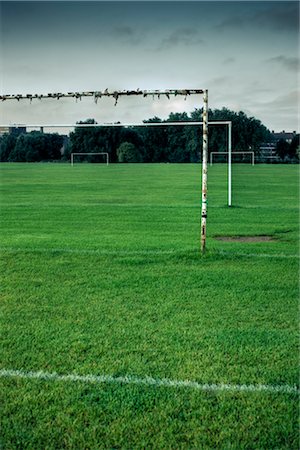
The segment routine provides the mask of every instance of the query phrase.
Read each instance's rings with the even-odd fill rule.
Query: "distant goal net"
[[[71,165],[73,168],[74,162],[82,163],[80,162],[100,163],[104,163],[109,166],[109,153],[105,152],[88,152],[84,153],[74,152],[75,153],[71,153]]]
[[[229,162],[229,152],[211,152],[210,155],[210,166],[212,166],[214,162],[215,163],[221,163],[226,162],[231,163],[229,164],[236,163],[250,163],[253,167],[255,163],[255,156],[253,151],[238,151],[236,152],[231,152],[231,161]]]

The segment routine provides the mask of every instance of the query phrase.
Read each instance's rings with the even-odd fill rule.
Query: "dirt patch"
[[[273,242],[277,240],[272,236],[264,235],[258,235],[256,236],[216,236],[214,237],[216,240],[228,242]]]

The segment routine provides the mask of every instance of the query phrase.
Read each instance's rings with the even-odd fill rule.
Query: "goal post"
[[[208,104],[208,89],[187,89],[141,90],[120,90],[110,91],[107,88],[103,91],[87,91],[62,93],[60,92],[44,94],[8,94],[0,95],[0,101],[29,101],[30,103],[34,100],[51,99],[72,98],[76,100],[80,100],[84,97],[93,97],[95,104],[103,97],[109,97],[115,99],[115,105],[117,105],[119,98],[131,96],[144,98],[150,96],[154,99],[155,98],[165,97],[169,100],[171,96],[175,97],[180,96],[186,97],[192,95],[201,95],[203,99],[203,111],[202,115],[203,119],[203,129],[202,142],[203,146],[202,151],[202,191],[201,214],[201,228],[200,233],[201,251],[204,255],[206,248],[206,230],[207,208],[207,172],[208,150],[208,115],[209,111]]]
[[[105,155],[105,160],[107,167],[109,164],[109,154],[106,152],[89,152],[85,153],[81,152],[73,152],[75,153],[71,153],[71,165],[73,168],[74,162],[74,156],[92,156],[101,155]]]
[[[4,127],[13,127],[17,128],[19,127],[35,129],[39,129],[44,132],[47,129],[76,129],[87,128],[116,127],[130,128],[133,127],[164,127],[168,126],[191,127],[204,127],[204,121],[177,121],[167,121],[165,122],[130,122],[126,123],[116,122],[86,123],[81,123],[69,124],[71,123],[59,124],[55,123],[51,124],[20,124],[0,125]],[[207,121],[207,125],[210,129],[211,126],[223,126],[227,127],[227,152],[225,152],[228,156],[228,176],[227,197],[228,207],[232,206],[232,179],[231,175],[232,133],[232,121],[221,120],[219,121]],[[217,154],[222,152],[213,152]]]

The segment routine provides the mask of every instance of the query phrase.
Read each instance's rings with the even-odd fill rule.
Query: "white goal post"
[[[90,155],[94,156],[99,155],[106,155],[106,165],[109,165],[109,154],[106,152],[99,152],[95,153],[93,152],[83,153],[73,152],[75,153],[71,153],[71,165],[73,168],[74,162],[74,156],[86,156]]]
[[[255,163],[255,156],[253,151],[237,151],[235,152],[231,152],[231,157],[238,154],[243,155],[247,154],[251,155],[251,163],[253,167]],[[213,164],[213,155],[228,155],[229,157],[229,152],[225,152],[221,151],[222,152],[211,152],[210,155],[210,166],[214,165]],[[232,165],[232,160],[231,163]]]
[[[22,127],[34,129],[40,129],[43,133],[45,129],[66,128],[70,129],[81,128],[113,127],[122,127],[126,128],[137,127],[152,127],[175,126],[199,126],[203,127],[204,123],[203,121],[195,122],[190,121],[170,122],[148,122],[122,123],[118,122],[114,123],[109,122],[105,123],[97,123],[89,124],[91,123],[61,124],[18,124],[0,125],[4,127],[16,127],[14,128]],[[218,125],[222,125],[228,128],[227,152],[225,152],[228,156],[228,207],[232,206],[232,169],[231,165],[232,159],[232,121],[208,121],[207,126]]]

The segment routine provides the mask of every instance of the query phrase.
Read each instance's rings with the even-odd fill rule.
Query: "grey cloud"
[[[246,99],[247,103],[251,103],[253,99],[253,93],[258,94],[268,95],[273,92],[273,89],[267,85],[262,81],[258,80],[260,79],[255,79],[247,85],[246,89],[243,92]]]
[[[293,57],[288,57],[284,55],[280,55],[275,57],[267,59],[266,62],[269,63],[274,63],[279,65],[292,71],[297,71],[299,68],[299,58]]]
[[[296,108],[298,103],[299,96],[299,92],[295,90],[294,90],[279,96],[269,101],[261,103],[257,106],[264,108],[264,107],[273,108],[284,110],[288,110],[291,108]]]
[[[219,31],[225,31],[233,29],[240,29],[248,25],[257,27],[270,29],[274,31],[280,31],[299,32],[299,4],[295,2],[287,2],[283,4],[273,5],[266,8],[253,14],[236,15],[226,19],[219,23],[215,28]]]
[[[116,26],[112,31],[113,36],[119,40],[123,42],[135,45],[139,44],[143,39],[144,35],[144,33],[140,31],[139,30],[129,26]]]
[[[212,79],[210,83],[220,85],[227,84],[230,82],[230,77],[226,76],[220,76],[222,77],[217,77]]]
[[[205,42],[199,37],[198,30],[194,28],[182,28],[174,31],[161,41],[160,46],[159,44],[158,50],[170,49],[176,47],[180,45],[188,46],[202,44]]]
[[[125,37],[131,37],[135,35],[135,32],[133,28],[128,26],[119,26],[114,29],[114,33],[116,36]]]
[[[236,59],[232,57],[229,57],[225,59],[224,58],[223,63],[224,65],[228,65],[233,64],[236,60]]]
[[[237,17],[232,17],[223,21],[216,26],[215,28],[219,31],[225,31],[228,29],[234,29],[241,28],[244,24],[246,22],[244,18],[243,17],[235,16]]]
[[[293,31],[299,31],[299,4],[296,2],[286,3],[273,6],[263,11],[256,13],[253,17],[254,22],[260,26],[265,26],[278,31],[282,30]]]

